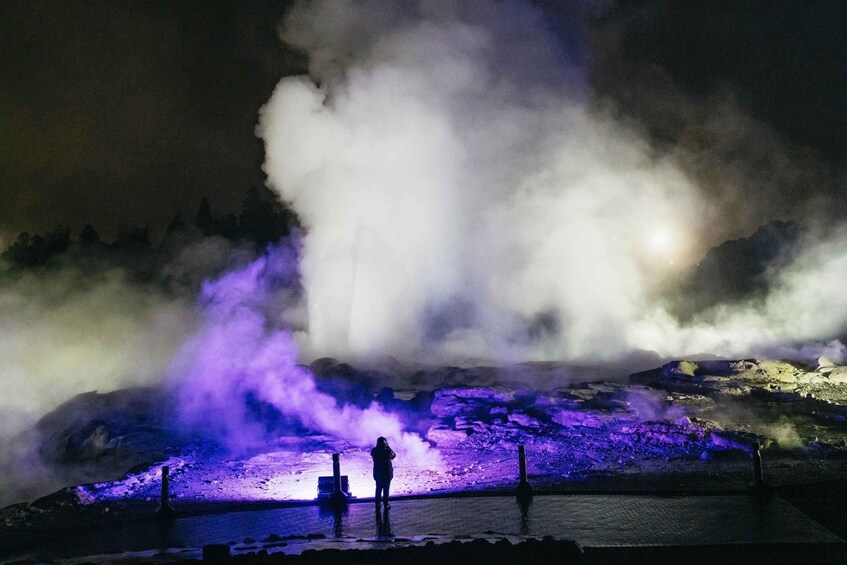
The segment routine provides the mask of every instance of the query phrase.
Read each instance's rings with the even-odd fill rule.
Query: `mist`
[[[821,355],[840,363],[846,358],[847,349],[840,340],[847,330],[847,303],[841,290],[842,282],[847,275],[847,228],[837,227],[826,233],[808,236],[792,262],[769,275],[769,291],[765,297],[740,304],[716,306],[702,313],[689,323],[681,324],[661,308],[655,308],[653,318],[646,318],[632,326],[633,339],[642,339],[651,344],[654,351],[667,356],[698,353],[711,353],[729,358],[749,356],[800,361],[812,364]]]
[[[96,275],[69,268],[50,272],[48,276],[28,273],[13,279],[5,278],[0,289],[0,356],[0,383],[4,392],[0,400],[1,435],[12,435],[26,428],[41,416],[76,394],[91,391],[106,392],[126,387],[158,384],[180,344],[191,332],[193,325],[193,304],[146,286],[131,284],[121,270],[110,270]]]
[[[171,370],[170,386],[176,390],[178,418],[181,428],[218,441],[234,453],[243,453],[267,442],[267,423],[251,414],[249,396],[269,404],[292,424],[302,425],[308,430],[344,440],[357,447],[370,446],[380,435],[389,438],[400,454],[412,462],[434,466],[440,458],[419,436],[405,431],[398,417],[387,412],[374,400],[364,409],[318,390],[313,375],[297,363],[298,351],[290,330],[291,322],[276,309],[281,304],[296,304],[298,274],[296,243],[282,242],[248,265],[203,284],[200,301],[205,314],[199,331],[182,347]]]
[[[195,313],[193,302],[164,292],[154,285],[142,285],[131,280],[127,272],[120,269],[92,270],[63,265],[44,272],[0,272],[0,383],[0,403],[0,505],[37,498],[65,485],[102,479],[95,469],[81,465],[65,467],[52,459],[46,445],[53,445],[70,431],[61,429],[40,429],[35,425],[42,417],[77,395],[93,391],[104,393],[130,387],[157,386],[180,345],[193,332]]]
[[[682,325],[663,305],[659,283],[691,263],[715,231],[727,231],[738,215],[729,213],[733,201],[715,199],[685,171],[691,170],[691,151],[656,151],[634,126],[623,124],[594,104],[584,68],[547,25],[542,12],[524,2],[405,3],[369,1],[342,6],[332,2],[298,3],[281,29],[282,40],[310,55],[310,75],[283,79],[262,111],[258,131],[266,144],[265,168],[270,186],[299,213],[306,228],[301,269],[307,298],[308,332],[299,336],[304,355],[373,358],[385,355],[454,362],[537,360],[607,360],[642,348],[667,356],[699,354],[729,355],[792,349],[791,342],[837,338],[847,322],[843,301],[835,293],[844,257],[841,232],[810,239],[789,268],[774,274],[767,300],[714,311]],[[737,159],[712,166],[725,169],[722,178],[745,182]]]
[[[229,242],[220,237],[193,238],[190,231],[166,237],[158,249],[123,249],[97,244],[87,246],[74,241],[67,251],[36,267],[21,266],[4,257],[0,259],[0,384],[4,392],[0,399],[0,505],[41,496],[68,484],[101,480],[113,464],[120,466],[121,457],[94,466],[65,456],[63,441],[84,421],[85,410],[94,418],[110,414],[89,400],[79,401],[75,408],[80,420],[57,418],[49,423],[41,419],[80,394],[97,392],[101,394],[144,386],[137,395],[154,399],[181,348],[204,322],[196,297],[202,281],[250,262],[256,254],[249,246]]]
[[[629,349],[626,327],[641,315],[654,278],[650,271],[664,269],[670,257],[653,255],[648,242],[657,228],[675,234],[676,253],[684,251],[686,233],[698,224],[699,193],[672,163],[654,159],[647,144],[633,133],[588,110],[585,76],[561,48],[538,11],[519,3],[418,3],[406,12],[389,3],[359,3],[341,10],[334,3],[319,3],[298,6],[284,27],[283,39],[310,52],[312,76],[283,79],[262,111],[259,131],[268,149],[265,167],[271,185],[295,208],[306,226],[302,272],[308,295],[309,332],[305,347],[311,355],[344,354],[368,356],[392,353],[492,360],[607,358]]]

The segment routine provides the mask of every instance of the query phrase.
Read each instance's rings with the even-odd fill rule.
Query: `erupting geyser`
[[[308,333],[298,336],[306,357],[395,355],[426,361],[608,359],[642,348],[670,356],[707,352],[728,356],[770,351],[784,341],[831,338],[834,334],[792,323],[793,317],[812,310],[843,330],[847,309],[828,307],[836,297],[827,281],[822,295],[810,295],[798,284],[816,276],[834,282],[835,273],[806,264],[780,274],[771,299],[715,313],[707,323],[680,324],[664,309],[655,285],[665,273],[651,253],[686,265],[693,257],[675,255],[676,235],[663,225],[669,217],[688,234],[702,233],[720,215],[670,157],[660,157],[643,138],[589,105],[590,93],[579,60],[552,30],[540,10],[525,2],[392,2],[376,0],[342,4],[323,0],[295,5],[284,25],[282,39],[308,53],[310,75],[283,79],[262,111],[258,132],[267,145],[265,167],[270,185],[298,212],[306,227],[301,268],[308,306]]]
[[[262,112],[259,132],[266,142],[269,182],[297,211],[306,225],[302,271],[308,298],[309,332],[305,345],[310,356],[400,354],[420,358],[484,358],[500,360],[613,356],[636,345],[626,329],[644,315],[643,295],[651,280],[636,261],[645,222],[668,216],[696,226],[697,193],[673,164],[652,159],[643,140],[588,110],[584,75],[535,8],[525,3],[454,2],[362,2],[341,7],[332,1],[297,5],[286,24],[283,39],[309,52],[311,76],[283,79]]]

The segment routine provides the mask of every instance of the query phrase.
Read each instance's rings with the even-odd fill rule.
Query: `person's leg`
[[[383,488],[384,496],[383,500],[387,508],[389,501],[389,491],[391,479],[388,480],[383,483]]]
[[[383,501],[387,501],[388,497],[388,491],[389,481],[382,480],[377,484],[376,499],[375,497],[376,502]]]
[[[376,482],[375,495],[375,503],[379,503],[381,499],[382,486],[380,482]]]

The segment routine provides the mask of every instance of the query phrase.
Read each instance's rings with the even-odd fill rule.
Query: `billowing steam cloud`
[[[302,343],[310,356],[398,354],[425,359],[605,359],[639,347],[672,356],[697,353],[748,354],[794,340],[830,338],[845,326],[843,301],[831,294],[841,260],[837,245],[810,251],[776,283],[776,292],[763,304],[713,314],[708,321],[682,327],[656,303],[654,283],[670,259],[685,258],[687,245],[722,213],[705,205],[699,191],[670,159],[659,159],[639,136],[588,108],[589,91],[578,67],[572,64],[537,9],[524,2],[394,2],[377,0],[345,3],[319,1],[297,5],[283,27],[282,39],[310,54],[310,76],[283,79],[262,111],[259,132],[266,144],[266,170],[271,185],[298,211],[307,228],[302,269],[308,299],[309,332]]]
[[[666,355],[677,355],[681,352],[709,352],[730,356],[758,355],[763,357],[811,361],[820,354],[841,363],[847,356],[847,348],[833,337],[843,336],[847,328],[847,299],[843,292],[843,281],[847,279],[847,253],[845,249],[847,230],[837,229],[824,238],[807,243],[805,250],[794,262],[773,278],[770,292],[762,303],[742,307],[718,306],[699,321],[681,327],[663,311],[656,307],[653,318],[646,318],[632,326],[633,338],[655,343],[654,349]]]
[[[0,383],[0,437],[17,433],[73,395],[94,390],[105,392],[128,386],[157,384],[182,341],[190,334],[193,324],[193,304],[167,296],[153,288],[129,284],[119,270],[113,270],[94,276],[70,269],[52,271],[50,277],[29,274],[5,280],[0,288]]]
[[[204,285],[202,300],[206,313],[205,326],[183,347],[173,372],[175,384],[179,391],[179,410],[183,423],[201,430],[204,435],[222,440],[232,450],[243,450],[264,439],[263,423],[249,416],[249,396],[272,405],[283,415],[310,429],[349,441],[353,445],[361,447],[373,444],[377,437],[386,435],[407,459],[422,464],[435,465],[439,458],[420,437],[405,431],[397,418],[387,413],[375,402],[363,409],[350,405],[339,405],[335,398],[318,391],[313,377],[308,371],[296,364],[297,350],[289,331],[279,328],[279,320],[270,313],[281,302],[291,301],[284,296],[291,292],[297,277],[296,257],[290,246],[282,245],[242,269],[238,269]]]
[[[608,357],[632,346],[625,328],[642,315],[651,280],[646,275],[644,241],[657,226],[672,232],[696,223],[697,194],[671,163],[654,161],[642,140],[587,111],[585,83],[537,11],[520,2],[418,2],[406,10],[391,2],[317,3],[299,6],[287,22],[283,38],[311,54],[311,77],[283,79],[261,114],[260,132],[267,145],[266,169],[271,184],[300,214],[308,230],[302,268],[309,301],[309,347],[314,354],[422,354],[433,343],[449,357],[516,358]]]
[[[32,426],[36,421],[75,395],[95,390],[103,393],[126,387],[158,384],[177,350],[193,329],[194,311],[193,301],[176,298],[153,286],[129,282],[122,271],[113,269],[92,273],[69,267],[58,267],[46,272],[7,274],[0,265],[0,431],[0,506],[41,496],[65,485],[99,477],[88,468],[66,469],[52,465],[41,448],[50,441]],[[64,430],[52,430],[58,435]]]

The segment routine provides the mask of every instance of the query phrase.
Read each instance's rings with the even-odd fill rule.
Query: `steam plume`
[[[17,433],[73,395],[94,390],[105,392],[128,386],[149,385],[158,383],[181,342],[190,332],[193,322],[193,308],[190,303],[168,297],[152,288],[129,284],[118,270],[111,270],[94,277],[69,268],[52,272],[50,277],[27,274],[16,279],[4,280],[0,290],[0,385],[4,392],[0,397],[0,435]]]
[[[262,112],[259,131],[266,143],[268,180],[304,219],[307,229],[302,270],[309,301],[308,349],[315,355],[344,353],[366,355],[400,352],[420,356],[434,349],[447,357],[524,358],[607,357],[629,347],[625,327],[642,314],[644,297],[651,282],[642,266],[641,243],[650,224],[696,226],[697,193],[671,163],[654,161],[644,141],[587,110],[585,82],[537,11],[522,2],[420,3],[362,2],[342,7],[330,1],[298,5],[288,22],[282,37],[311,54],[311,77],[283,79]]]
[[[258,133],[265,140],[268,181],[301,215],[307,228],[302,269],[308,300],[309,331],[302,341],[307,356],[398,354],[421,359],[602,359],[642,347],[672,356],[706,352],[727,355],[764,351],[791,341],[836,337],[845,325],[845,310],[830,290],[842,262],[838,236],[808,249],[789,272],[781,273],[767,302],[723,312],[683,327],[658,304],[654,282],[667,270],[667,259],[683,259],[721,214],[672,160],[683,152],[664,151],[661,159],[639,135],[590,108],[590,92],[581,73],[537,9],[522,2],[397,2],[373,0],[344,4],[321,0],[295,6],[281,33],[284,40],[310,55],[310,76],[283,79],[262,111]],[[670,257],[658,253],[672,244]]]
[[[296,257],[290,246],[282,245],[242,269],[238,269],[204,285],[202,299],[206,313],[205,325],[183,348],[173,371],[174,381],[179,391],[179,410],[184,423],[201,428],[205,436],[219,438],[232,450],[242,450],[263,439],[262,424],[249,417],[246,399],[250,394],[272,405],[287,417],[296,419],[306,427],[345,440],[358,447],[370,446],[379,435],[389,437],[405,457],[417,463],[435,464],[439,458],[418,436],[405,432],[396,417],[383,411],[376,402],[364,409],[349,405],[339,405],[336,399],[317,390],[313,376],[305,369],[297,365],[297,349],[288,331],[279,327],[277,318],[268,312],[285,300],[283,295],[291,289],[297,276]]]

